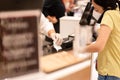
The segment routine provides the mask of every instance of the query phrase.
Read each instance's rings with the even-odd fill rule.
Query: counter
[[[90,60],[88,60],[84,61],[84,62],[73,65],[60,70],[47,74],[47,76],[49,79],[58,80],[82,80],[80,79],[85,80],[89,80],[90,78]]]
[[[64,51],[60,52],[50,55],[46,56],[42,58],[41,59],[41,70],[46,73],[46,74],[49,79],[58,80],[80,80],[81,78],[85,78],[85,76],[88,78],[83,80],[88,80],[90,77],[90,64],[91,60],[90,62],[91,55],[89,54],[82,54],[78,56],[74,56],[74,55],[72,50],[69,51]],[[88,70],[87,71],[87,72],[84,71]],[[80,75],[78,76],[75,75]]]
[[[42,69],[45,69],[41,67],[41,68],[40,72],[38,72],[34,73],[21,76],[9,79],[5,79],[8,80],[81,80],[79,79],[88,80],[90,79],[90,62],[91,64],[90,56],[86,56],[86,57],[79,59],[77,59],[78,61],[74,63],[73,63],[70,65],[65,66],[55,70],[54,71],[46,72]],[[41,57],[40,65],[41,64],[43,63],[41,62],[45,62],[41,60],[46,57],[45,55],[45,57]],[[65,55],[69,54],[71,55],[71,53],[61,52],[64,53],[66,54]],[[58,53],[54,54],[52,54],[52,56],[57,54],[58,55]],[[57,60],[58,57],[55,59]],[[51,58],[49,58],[48,61],[50,61],[49,59]],[[65,63],[64,59],[63,62]],[[56,64],[59,65],[59,63]],[[82,79],[85,78],[87,79]],[[64,54],[61,54],[63,55],[64,55]],[[49,56],[51,56],[50,54]],[[49,65],[48,67],[50,67]]]

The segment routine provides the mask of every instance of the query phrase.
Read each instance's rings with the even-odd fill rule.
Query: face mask
[[[102,14],[103,13],[99,13],[94,10],[93,12],[93,16],[94,16],[97,21]]]

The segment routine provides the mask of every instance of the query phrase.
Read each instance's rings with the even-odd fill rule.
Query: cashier
[[[54,41],[56,41],[54,42],[58,45],[61,45],[63,40],[61,36],[59,35],[61,34],[56,33],[54,29],[53,24],[50,22],[49,21],[46,17],[45,19],[45,17],[42,12],[40,20],[40,30],[39,34],[41,34],[41,33],[48,36],[49,37]]]

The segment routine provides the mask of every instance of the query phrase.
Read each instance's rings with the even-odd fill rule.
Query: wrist
[[[56,32],[55,31],[54,29],[48,31],[48,35],[50,38],[52,34]]]
[[[48,15],[47,18],[51,23],[51,16]]]

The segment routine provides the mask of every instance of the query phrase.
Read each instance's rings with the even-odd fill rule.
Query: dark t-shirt
[[[65,11],[65,7],[63,2],[61,1],[63,0],[44,0],[43,9],[43,14],[46,16],[50,15],[51,16],[56,16],[56,18],[60,18],[60,17],[64,16]]]

